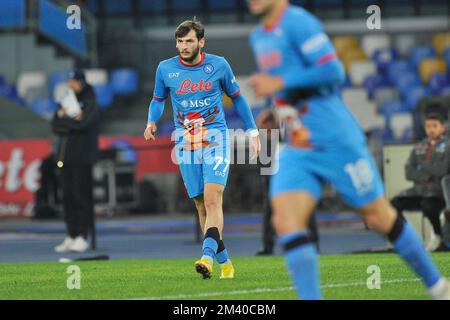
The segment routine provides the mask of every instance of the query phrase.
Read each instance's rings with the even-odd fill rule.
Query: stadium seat
[[[402,97],[406,97],[409,93],[409,90],[413,87],[415,87],[421,84],[421,80],[419,76],[416,73],[412,72],[407,72],[402,74],[401,75],[401,76],[396,79],[396,83],[395,84],[397,88],[402,96]]]
[[[386,87],[390,85],[388,79],[384,76],[380,74],[374,74],[366,77],[364,81],[364,86],[367,91],[369,99],[373,99],[374,93],[378,88]]]
[[[108,74],[106,70],[104,69],[96,68],[94,69],[87,69],[83,72],[85,72],[86,82],[90,84],[91,85],[103,85],[107,83],[108,81]]]
[[[450,96],[450,85],[443,87],[440,92],[440,95],[446,96]]]
[[[415,108],[422,97],[429,95],[429,91],[426,87],[420,86],[416,86],[409,89],[408,92],[407,96],[405,98],[405,108],[410,111],[411,111]]]
[[[411,34],[407,33],[409,34],[400,34],[394,37],[394,46],[398,51],[401,57],[408,57],[411,51],[416,45],[416,39],[414,34]]]
[[[450,48],[450,32],[445,32],[447,33],[438,33],[433,36],[432,42],[433,46],[437,53],[439,55],[443,54],[443,53],[446,48]]]
[[[444,60],[442,59],[423,59],[419,66],[419,72],[421,76],[423,83],[427,84],[429,81],[430,76],[435,73],[444,73],[446,70],[446,64]]]
[[[17,82],[17,89],[20,97],[25,98],[28,91],[32,88],[44,91],[46,90],[45,85],[46,87],[46,75],[44,72],[36,71],[34,72],[24,72],[19,75]]]
[[[414,131],[412,127],[406,127],[403,132],[401,138],[401,142],[404,143],[410,143],[414,141]]]
[[[364,131],[367,131],[377,127],[384,127],[384,121],[383,117],[377,114],[377,106],[372,102],[368,101],[366,90],[361,88],[350,88],[342,91],[342,99],[344,100],[348,107],[360,124]]]
[[[391,62],[396,60],[399,58],[399,54],[397,49],[393,48],[381,48],[376,50],[375,50],[372,56],[373,61],[376,63],[379,72],[381,73],[385,73],[388,67]]]
[[[443,88],[450,84],[450,78],[449,74],[445,73],[435,73],[430,76],[429,81],[429,87],[432,93],[435,94],[439,94]]]
[[[200,0],[193,0],[189,1],[183,0],[172,0],[172,7],[174,11],[181,12],[197,12],[202,9],[202,1]]]
[[[402,101],[398,100],[393,100],[391,101],[387,101],[381,106],[381,110],[383,115],[385,118],[386,122],[390,124],[390,120],[393,114],[396,113],[401,113],[406,112],[408,111],[405,105]]]
[[[448,48],[446,48],[443,53],[443,59],[444,59],[446,63],[448,68],[450,69],[450,47]]]
[[[146,0],[139,0],[138,7],[139,7],[139,11],[143,13],[153,13],[151,14],[163,13],[166,9],[167,1],[163,0],[150,0],[152,1]]]
[[[238,4],[237,1],[232,1],[214,0],[208,0],[208,5],[211,12],[220,12],[224,10],[231,10],[236,9]]]
[[[410,56],[410,59],[409,59],[411,66],[417,70],[422,60],[426,59],[427,58],[434,58],[436,57],[436,53],[434,48],[430,46],[420,46],[412,49]]]
[[[390,121],[392,122],[390,123],[394,138],[399,141],[403,139],[403,135],[406,129],[412,129],[413,125],[413,118],[411,112],[401,112],[392,114]]]
[[[399,76],[400,77],[404,73],[412,71],[412,68],[408,61],[402,60],[397,60],[399,61],[394,61],[389,64],[387,72],[388,78],[391,83],[396,83]]]
[[[361,47],[365,53],[368,57],[372,57],[374,53],[377,49],[387,48],[391,47],[391,44],[389,36],[384,34],[378,34],[376,35],[364,35],[362,38],[361,43]]]
[[[399,91],[392,87],[382,87],[376,89],[373,95],[373,98],[377,107],[377,112],[381,112],[381,108],[384,103],[390,101],[395,100],[399,100],[400,96]]]
[[[33,112],[47,119],[51,118],[56,110],[56,103],[52,100],[54,99],[42,98],[38,98],[34,100],[33,100],[31,108]]]
[[[110,84],[106,84],[104,85],[94,85],[93,87],[96,95],[97,101],[100,107],[101,108],[105,108],[109,107],[112,103],[114,98],[114,94]]]
[[[350,67],[349,74],[351,80],[354,85],[359,86],[363,85],[365,79],[369,76],[376,74],[376,68],[375,64],[371,61],[359,61],[352,63]]]
[[[347,72],[349,71],[352,64],[358,61],[363,61],[367,60],[367,57],[365,53],[361,49],[357,48],[353,48],[342,53],[341,59],[343,63],[344,67]]]
[[[135,93],[138,89],[138,74],[136,70],[132,69],[116,69],[111,72],[111,78],[110,82],[111,82],[113,93],[116,95],[129,95]]]
[[[345,51],[349,51],[353,49],[357,49],[358,47],[358,38],[354,36],[337,36],[332,38],[332,41],[335,48],[339,56],[342,56]]]
[[[130,14],[132,11],[132,0],[124,0],[116,1],[118,0],[114,1],[104,1],[104,7],[106,14],[111,15],[115,15]]]

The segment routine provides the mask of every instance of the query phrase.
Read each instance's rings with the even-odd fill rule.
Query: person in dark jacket
[[[392,204],[401,215],[402,210],[421,209],[426,217],[431,221],[435,235],[426,248],[430,251],[434,251],[438,249],[444,249],[442,241],[442,230],[439,217],[445,206],[445,202],[441,182],[444,176],[449,173],[450,155],[450,149],[448,137],[445,134],[445,126],[444,121],[440,115],[433,113],[426,116],[425,129],[427,137],[415,145],[405,166],[406,179],[414,183],[413,187],[403,191],[392,199]]]
[[[65,252],[69,251],[84,252],[88,249],[87,236],[89,229],[94,227],[93,185],[92,168],[97,158],[98,152],[98,142],[100,115],[94,90],[86,81],[84,74],[79,71],[71,73],[68,83],[69,88],[73,90],[82,111],[76,117],[69,117],[65,109],[60,104],[52,120],[52,130],[59,137],[59,141],[56,154],[57,165],[62,171],[63,204],[68,235],[62,243],[54,248],[56,252]]]

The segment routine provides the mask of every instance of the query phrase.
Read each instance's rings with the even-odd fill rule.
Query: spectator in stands
[[[441,182],[442,178],[449,173],[450,157],[450,149],[448,137],[445,134],[445,126],[443,118],[438,113],[431,113],[426,116],[425,125],[426,138],[418,143],[413,149],[405,166],[406,178],[414,183],[414,186],[400,193],[392,199],[392,204],[397,210],[400,215],[403,210],[421,209],[425,215],[431,222],[435,235],[427,246],[427,250],[431,251],[440,250],[444,250],[445,246],[442,241],[442,230],[439,217],[442,211],[445,207],[445,204]]]
[[[62,243],[54,248],[56,252],[65,252],[69,251],[84,252],[88,249],[87,236],[88,232],[91,228],[95,228],[94,221],[92,167],[97,158],[98,152],[99,116],[99,110],[93,88],[88,83],[87,85],[83,71],[71,72],[68,82],[68,87],[73,90],[80,107],[79,113],[71,117],[68,111],[72,106],[63,103],[59,104],[52,121],[52,128],[54,133],[60,136],[60,142],[57,149],[57,166],[62,169],[63,204],[68,235]]]

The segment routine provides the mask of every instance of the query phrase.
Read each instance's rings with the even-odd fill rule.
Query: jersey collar
[[[204,62],[205,56],[204,52],[201,52],[201,60],[197,63],[193,65],[191,65],[184,63],[180,56],[179,57],[179,61],[183,66],[188,67],[195,67],[200,65]]]
[[[289,6],[290,5],[285,5],[281,12],[279,14],[277,18],[270,24],[263,24],[263,29],[265,32],[269,32],[274,30],[280,23],[285,13]]]

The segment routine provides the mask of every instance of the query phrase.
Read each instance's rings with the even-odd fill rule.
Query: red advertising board
[[[41,159],[48,155],[51,151],[51,141],[46,139],[34,140],[31,139],[27,140],[12,140],[0,141],[0,218],[11,217],[32,216],[34,193],[40,186],[40,176],[39,167],[41,163]],[[124,136],[120,137],[101,137],[99,142],[102,149],[115,145],[125,152],[134,156],[136,163],[136,178],[139,182],[146,174],[153,173],[178,173],[178,167],[172,160],[171,155],[173,143],[169,137],[164,137],[160,136],[156,141],[146,142],[143,137],[135,136]]]

